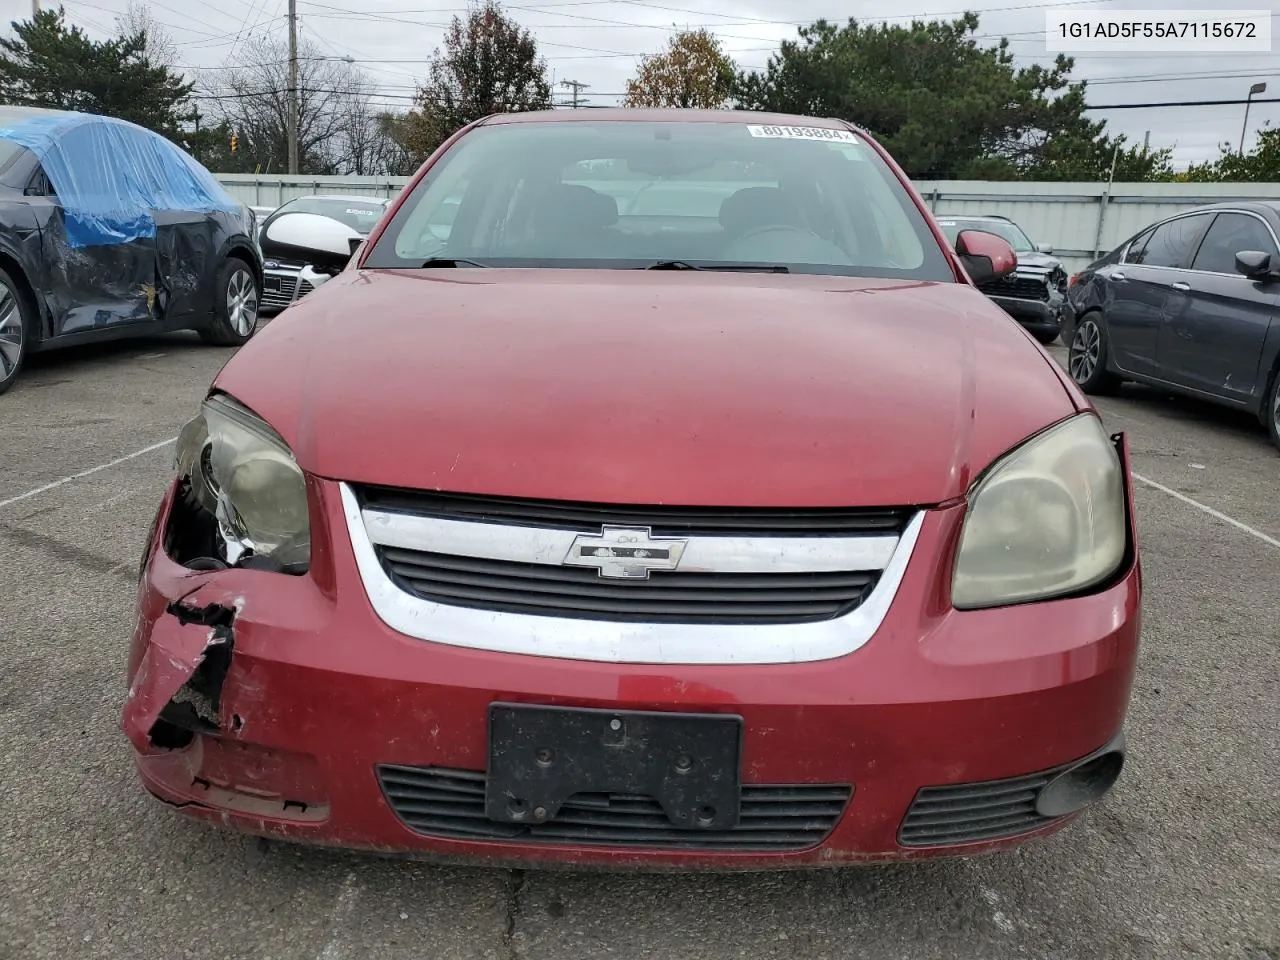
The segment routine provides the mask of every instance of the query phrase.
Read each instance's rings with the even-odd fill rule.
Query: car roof
[[[1197,207],[1183,211],[1173,216],[1226,210],[1242,210],[1265,214],[1269,214],[1273,217],[1280,216],[1280,200],[1256,199],[1258,200],[1224,201]]]
[[[833,129],[859,128],[840,119],[809,117],[802,115],[733,110],[609,107],[611,108],[565,109],[496,114],[482,120],[483,125],[522,123],[577,123],[611,121],[681,123],[746,123]]]
[[[5,104],[0,104],[0,126],[42,117],[59,116],[64,116],[68,118],[90,116],[74,112],[34,107]]]
[[[291,198],[283,203],[293,202],[297,200],[328,200],[342,202],[361,202],[385,205],[388,201],[384,198],[345,194],[334,195],[318,194],[314,194]]]

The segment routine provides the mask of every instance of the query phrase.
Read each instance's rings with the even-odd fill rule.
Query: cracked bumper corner
[[[184,620],[167,611],[165,615],[174,621],[164,629],[154,631],[133,675],[121,720],[122,728],[138,752],[144,755],[163,752],[165,748],[156,744],[153,735],[165,711],[185,703],[204,723],[217,724],[217,703],[225,668],[223,661],[229,661],[234,641],[233,627],[221,623],[212,625],[195,620]],[[211,677],[213,695],[195,684],[203,675]],[[174,603],[177,612],[184,612],[186,608]]]

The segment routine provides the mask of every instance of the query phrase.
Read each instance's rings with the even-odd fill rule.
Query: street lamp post
[[[1267,86],[1265,82],[1261,82],[1255,84],[1250,87],[1246,101],[1245,107],[1244,118],[1238,152],[1243,157],[1243,148],[1244,142],[1247,132],[1249,109],[1253,96],[1267,92]]]

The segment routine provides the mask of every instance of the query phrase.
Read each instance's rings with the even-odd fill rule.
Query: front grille
[[[423,599],[456,606],[557,617],[691,623],[794,623],[828,619],[855,609],[875,587],[879,572],[834,572],[759,574],[652,572],[648,580],[603,579],[591,568],[472,558],[381,546],[375,549],[384,569],[401,590]]]
[[[1051,297],[1045,277],[1013,275],[979,286],[982,292],[991,295],[1033,300],[1046,301]]]
[[[565,501],[523,499],[428,491],[416,491],[364,486],[357,491],[364,507],[449,519],[596,532],[604,525],[649,527],[654,536],[874,536],[901,535],[913,511],[906,508],[780,508],[611,505]]]
[[[900,829],[899,841],[902,846],[947,846],[1009,837],[1032,831],[1053,822],[1057,818],[1045,817],[1035,811],[1035,804],[1040,790],[1055,776],[1057,770],[1004,780],[925,788],[918,792]]]
[[[303,279],[300,284],[297,297],[300,298],[313,291],[315,287],[309,280]]]
[[[279,280],[279,290],[264,289],[261,302],[263,307],[270,308],[283,308],[288,306],[293,300],[298,281],[297,276],[274,274],[268,275]]]
[[[542,824],[520,825],[494,822],[485,817],[485,773],[471,771],[383,765],[376,770],[385,797],[398,818],[417,834],[443,839],[681,850],[697,849],[733,852],[802,850],[820,844],[834,828],[852,796],[850,785],[742,786],[740,823],[732,829],[715,831],[683,830],[673,827],[657,802],[646,796],[615,794],[577,794],[564,804],[554,819]]]

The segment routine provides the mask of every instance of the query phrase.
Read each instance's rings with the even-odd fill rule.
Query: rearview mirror
[[[978,285],[1007,276],[1017,268],[1017,259],[1012,247],[1004,240],[995,234],[974,230],[967,230],[959,233],[956,239],[955,250],[971,280]]]
[[[1272,259],[1270,254],[1259,251],[1240,251],[1235,256],[1235,265],[1237,272],[1252,280],[1280,279],[1272,267]]]
[[[286,212],[272,219],[265,227],[260,241],[264,255],[278,259],[300,260],[317,267],[340,269],[346,265],[353,253],[352,240],[359,242],[364,239],[358,232],[337,220],[316,214]]]

